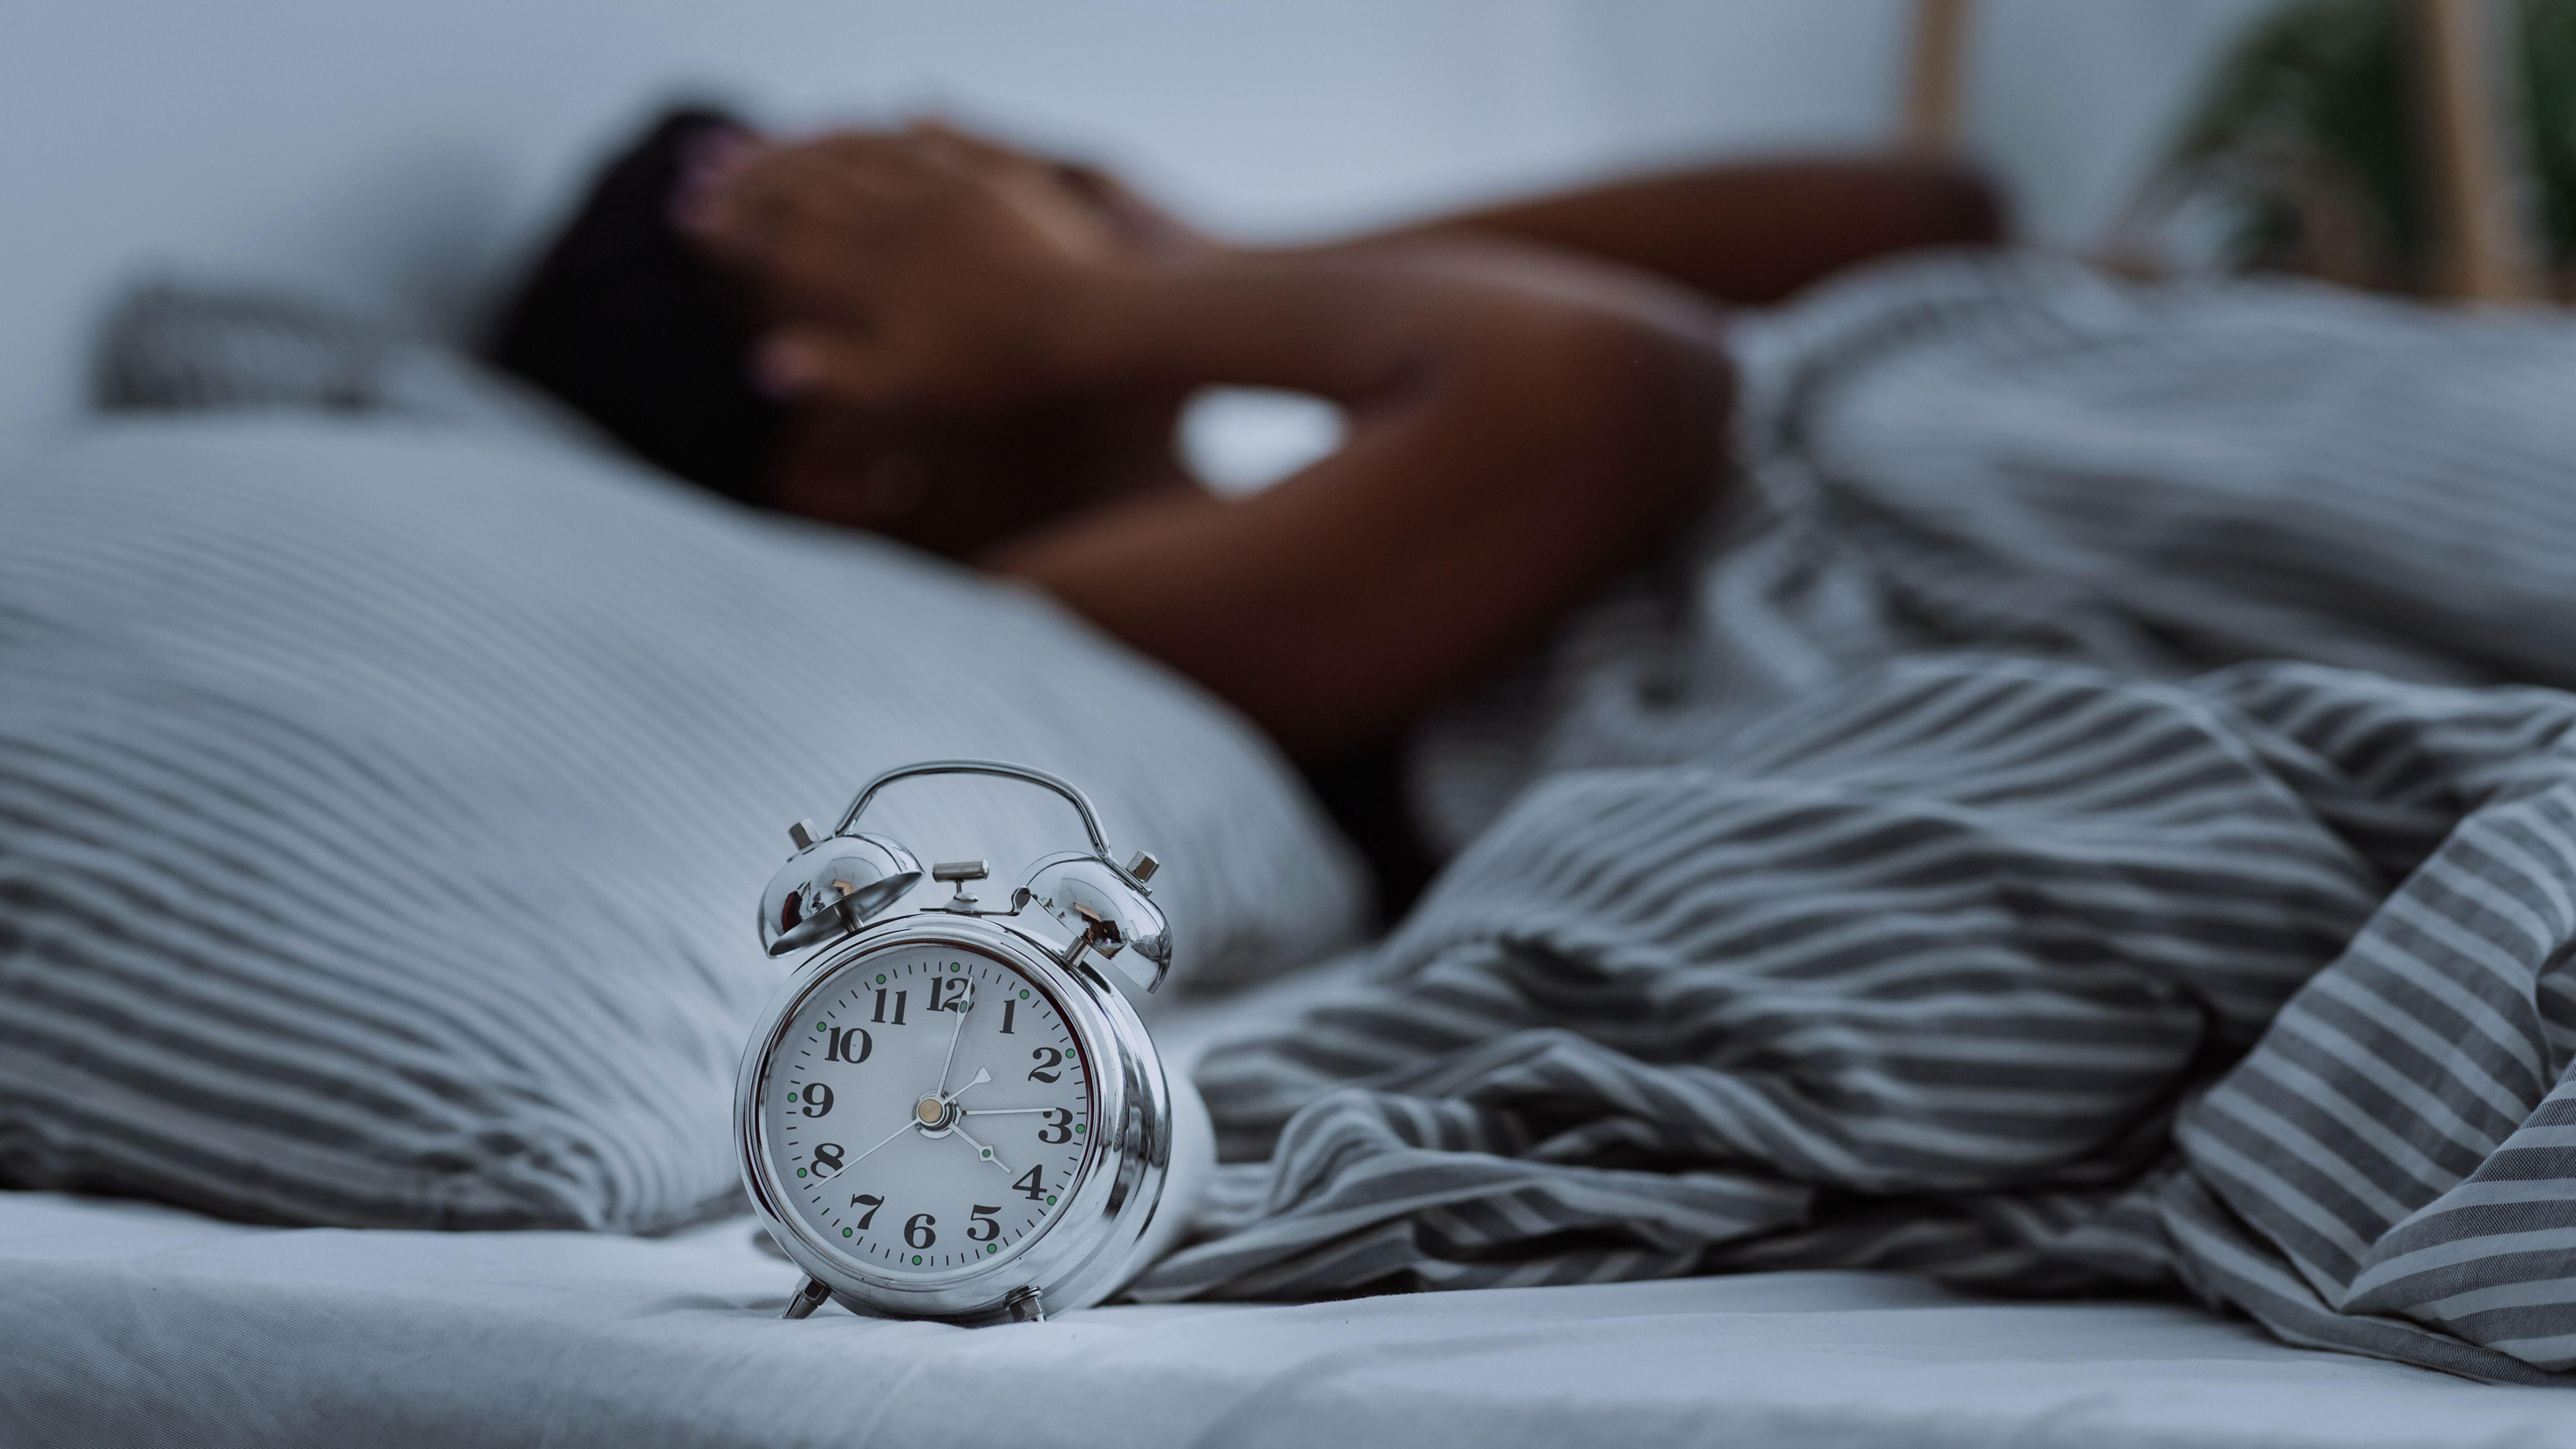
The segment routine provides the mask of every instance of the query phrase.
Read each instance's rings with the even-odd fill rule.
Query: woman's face
[[[909,418],[811,404],[792,410],[771,465],[771,505],[785,512],[882,534],[945,556],[964,558],[1063,512],[1059,475],[1067,461],[1048,436],[1063,431],[1062,424],[1040,417],[952,420]]]
[[[1107,502],[1198,486],[1175,457],[1174,431],[1185,393],[1161,390],[1063,398],[989,417],[909,417],[812,407],[793,412],[772,461],[770,505],[785,512],[878,533],[947,557],[969,559],[1029,531]]]

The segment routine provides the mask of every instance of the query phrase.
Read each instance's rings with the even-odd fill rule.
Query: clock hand
[[[1058,1109],[1040,1107],[1005,1109],[969,1109],[961,1112],[961,1116],[1027,1114],[1051,1112]]]
[[[952,1126],[950,1131],[969,1145],[977,1149],[981,1159],[991,1162],[1007,1175],[1012,1171],[997,1156],[994,1149],[979,1142],[964,1132],[962,1127]]]
[[[943,1106],[954,1101],[973,1087],[991,1080],[989,1069],[979,1068],[975,1077],[967,1083],[952,1092],[941,1094],[937,1099]]]
[[[949,1073],[953,1066],[953,1060],[972,1001],[972,988],[967,982],[959,981],[959,985],[965,989],[946,1009],[955,1013],[956,1019],[943,1063],[938,1086],[933,1095],[944,1095]]]
[[[917,1126],[917,1122],[909,1121],[878,1143],[849,1160],[842,1169],[844,1174],[852,1166]]]

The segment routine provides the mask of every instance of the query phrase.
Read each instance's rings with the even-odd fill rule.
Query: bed
[[[861,1320],[834,1306],[799,1324],[778,1318],[796,1276],[739,1216],[658,1237],[556,1232],[441,1233],[260,1228],[144,1203],[48,1193],[0,1193],[0,1442],[55,1445],[473,1444],[940,1445],[1514,1446],[1619,1445],[2081,1446],[2085,1449],[2576,1444],[2576,1421],[2557,1390],[2478,1385],[2428,1370],[2285,1346],[2254,1326],[2178,1301],[2008,1301],[1885,1272],[1808,1272],[1357,1298],[1306,1304],[1116,1304],[1033,1325],[980,1330]],[[1354,967],[1346,960],[1161,1013],[1156,1035],[1182,1063],[1345,987]]]
[[[1116,826],[1182,845],[1171,879],[1202,985],[1238,993],[1180,1003],[1156,1027],[1181,1057],[1353,991],[1351,971],[1290,969],[1350,945],[1362,915],[1352,871],[1260,742],[1032,600],[996,597],[917,562],[732,518],[743,569],[823,578],[773,611],[826,614],[836,578],[894,591],[904,620],[949,620],[871,665],[909,666],[1004,640],[1034,663],[1075,657],[1148,702],[1143,711],[1068,686],[1042,734],[983,697],[942,714],[870,715],[883,736],[817,770],[735,769],[662,790],[661,815],[549,788],[590,761],[528,747],[546,769],[494,770],[408,866],[460,895],[502,879],[563,901],[603,874],[648,881],[657,914],[604,910],[545,941],[558,961],[608,926],[654,941],[677,1004],[641,1024],[680,1064],[565,1129],[576,1145],[656,1133],[653,1159],[605,1186],[566,1175],[424,1202],[399,1170],[355,1190],[347,1173],[401,1156],[316,1149],[348,1126],[306,1095],[273,1111],[159,1112],[177,1130],[0,1142],[20,1176],[198,1202],[227,1216],[72,1190],[0,1191],[0,1443],[132,1443],[1679,1444],[2437,1445],[2576,1442],[2564,1395],[2294,1345],[2162,1282],[2130,1294],[1977,1292],[1911,1272],[1814,1269],[1816,1258],[1886,1259],[1883,1243],[1829,1245],[1783,1271],[1663,1277],[1357,1296],[1314,1266],[1293,1211],[1267,1224],[1291,1301],[1130,1302],[994,1331],[862,1321],[835,1307],[802,1324],[778,1321],[794,1272],[760,1247],[705,1130],[751,989],[703,966],[748,954],[735,905],[768,862],[755,851],[819,789],[915,754],[1029,754],[1100,786]],[[186,579],[119,521],[151,516],[239,576],[300,574],[232,543],[275,540],[188,496],[206,478],[333,533],[305,561],[392,538],[451,549],[444,568],[509,559],[514,579],[600,580],[570,540],[613,513],[629,550],[701,535],[708,506],[627,474],[602,483],[584,441],[433,349],[344,330],[325,342],[324,393],[366,416],[309,417],[306,398],[226,394],[224,416],[156,418],[64,445],[72,478],[52,497],[125,578]],[[1885,584],[1884,619],[1938,617],[1964,638],[2005,622],[2108,649],[2240,631],[2277,650],[2449,684],[2576,678],[2561,634],[2508,627],[2556,600],[2554,575],[2465,564],[2412,655],[2264,589],[2185,598],[2163,586],[2167,559],[2126,557],[2121,518],[2076,518],[2095,533],[1973,537],[1981,559],[2026,566],[2084,544],[2089,592],[2003,594],[1944,552],[1992,459],[1955,444],[1984,396],[1938,355],[1894,365],[1895,384],[1845,405],[1808,500],[1919,566],[1840,590],[1844,604]],[[350,774],[382,779],[384,763],[474,764],[474,740],[396,717],[418,697],[348,678],[385,634],[236,653],[59,717],[106,754],[122,824],[180,816],[191,866],[217,875],[241,865],[205,841],[254,837],[280,852],[365,839],[330,809],[241,815],[112,773],[115,751],[198,769],[257,733],[150,729],[176,686],[279,725],[364,718]],[[0,1055],[0,1097],[58,1114],[125,1074],[241,1106],[280,1081],[195,1047],[138,992],[103,1013],[59,1012],[51,1077]],[[1551,738],[1497,743],[1466,710],[1433,741],[1426,806],[1453,849],[1487,836],[1525,776],[1601,766],[1624,679],[1566,676],[1597,712]],[[1746,552],[1734,600],[1780,608],[1726,679],[1745,695],[1799,696],[1882,647],[1794,591],[1854,557]],[[621,747],[640,776],[744,738],[802,762],[829,752],[770,688],[802,662],[793,640],[707,667],[691,729]],[[2030,282],[1933,273],[1824,303],[1783,331],[1825,370]],[[258,936],[294,898],[262,876],[241,918],[159,923],[146,945],[170,966],[270,988],[346,984],[322,969],[273,978]],[[16,615],[65,625],[49,681],[109,659],[206,657],[198,622],[122,613],[116,596]],[[518,738],[636,711],[616,681],[551,669],[478,680]],[[125,939],[84,937],[77,891],[42,897],[54,930],[0,920],[0,988],[63,966],[124,967]],[[696,585],[678,564],[610,598],[601,619],[549,666],[672,641],[650,596]],[[2032,393],[2020,416],[1981,415],[2039,471],[2081,476],[2100,437]],[[470,1070],[513,1055],[496,1047],[404,1107],[444,1156],[490,1135]],[[1311,1086],[1291,1059],[1254,1053],[1210,1077],[1240,1122]],[[918,816],[906,829],[962,831],[949,854],[1035,850],[1037,825],[980,803],[963,821]],[[396,491],[471,476],[442,506],[357,521],[338,512],[350,477]],[[2353,549],[2335,586],[2404,607],[2406,553]],[[1237,1299],[1255,1275],[1201,1258],[1147,1293]],[[2116,333],[2127,300],[2057,277],[2050,306]],[[351,595],[262,597],[260,610],[339,625],[386,580]],[[2177,519],[2169,544],[2216,548],[2247,522],[2223,507]],[[8,884],[81,872],[92,838],[64,825],[54,855]],[[1624,660],[1614,608],[1564,658]],[[397,657],[430,657],[448,642],[413,616]],[[468,930],[433,959],[463,977],[484,943]],[[534,797],[557,813],[533,824],[488,803]],[[2564,341],[2542,342],[2544,383],[2567,375]],[[150,1116],[113,1102],[87,1110],[123,1130]],[[573,838],[617,840],[608,857],[564,854]],[[511,599],[530,615],[564,602],[541,589]],[[1413,1005],[1375,999],[1398,1035]],[[417,810],[455,802],[410,780]],[[1652,740],[1619,765],[1663,765]]]
[[[857,539],[821,539],[678,492],[437,367],[381,367],[386,396],[353,413],[245,406],[114,421],[15,462],[0,498],[0,643],[19,686],[0,707],[10,915],[0,923],[0,1160],[25,1190],[0,1194],[0,1440],[37,1443],[524,1442],[2538,1444],[2576,1437],[2556,1389],[2483,1385],[2388,1358],[2545,1382],[2557,1348],[2279,1296],[2282,1193],[2171,1212],[2174,1183],[2232,1190],[2214,1157],[2115,1160],[2083,1190],[1918,1203],[1898,1220],[1830,1219],[1759,1173],[1626,1171],[1639,1130],[1705,1130],[1689,1108],[1609,1105],[1569,1152],[1386,1137],[1509,1087],[1519,1041],[1576,1073],[1522,1078],[1560,1105],[1684,1059],[1697,1008],[1632,1002],[1710,967],[1654,933],[1797,900],[1919,933],[1939,914],[1872,905],[1868,855],[1830,858],[1838,885],[1783,875],[1771,828],[1684,851],[1590,831],[1636,790],[1660,805],[1837,779],[1798,739],[1863,740],[1834,711],[1904,722],[1964,679],[2194,720],[2222,781],[2214,819],[2281,826],[2232,858],[2254,920],[2301,917],[2244,862],[2317,850],[2355,882],[2326,938],[2283,945],[2234,927],[2212,934],[2273,982],[2234,1007],[2247,1043],[2312,975],[2350,996],[2346,935],[2391,962],[2410,950],[2379,906],[2409,866],[2365,867],[2318,820],[2364,820],[2375,850],[2456,852],[2493,781],[2531,841],[2561,827],[2567,704],[2556,690],[2462,690],[2439,676],[2518,638],[2504,677],[2561,678],[2558,636],[2499,632],[2495,621],[2555,604],[2551,570],[2473,563],[2418,621],[2461,642],[2409,655],[2214,555],[2179,589],[2166,559],[2123,554],[2124,524],[2085,513],[2105,425],[2036,381],[1986,385],[2038,352],[2077,395],[2124,368],[2168,407],[2235,393],[2191,386],[2264,307],[2342,364],[2295,369],[2311,388],[2365,384],[2381,355],[2438,375],[2562,376],[2576,354],[2561,328],[2469,329],[2312,293],[2132,298],[2051,263],[1933,264],[1854,282],[1779,322],[1783,354],[1876,384],[1787,388],[1832,421],[1790,471],[1756,469],[1783,517],[1710,565],[1711,637],[1770,649],[1718,675],[1732,699],[1773,691],[1790,711],[1708,756],[1613,734],[1699,721],[1622,715],[1617,606],[1576,629],[1551,787],[1483,793],[1474,710],[1433,732],[1432,804],[1469,849],[1401,931],[1353,955],[1359,888],[1279,762],[1231,717],[1032,600]],[[1116,834],[1176,843],[1168,884],[1202,994],[1164,1006],[1156,1029],[1196,1074],[1238,1140],[1215,1230],[1147,1275],[1135,1301],[1007,1330],[779,1317],[794,1274],[756,1246],[713,1123],[748,1006],[767,990],[738,907],[810,793],[964,734],[1095,781]],[[1894,665],[1833,669],[1803,580],[1842,570],[1841,599],[1883,588],[1979,628],[2026,608],[2026,633],[2165,618],[2160,648],[2226,627],[2276,630],[2279,652],[2416,670],[2421,683],[2303,665],[2184,686],[2142,655],[2135,676],[1875,643]],[[1260,1162],[1331,1185],[1337,1140],[1467,1183],[1443,1208],[1268,1193]],[[2224,547],[2266,491],[2194,492],[2200,442],[2165,455],[2114,438],[2118,461],[2173,495],[2167,548]],[[1848,751],[1864,799],[1909,810],[1921,783],[2058,771],[2063,757]],[[1646,895],[1699,904],[1645,917],[1561,892],[1549,857],[1568,838],[1639,868]],[[785,693],[811,642],[774,626],[862,596],[913,627],[833,636],[850,678]],[[1045,825],[980,800],[911,817],[948,854],[1035,852]],[[2402,596],[2431,567],[2357,517],[2333,597]],[[645,1052],[538,1065],[513,1003],[529,993]],[[2489,1152],[2556,1213],[2563,1087]],[[1525,984],[1490,940],[1515,938],[1590,983],[1533,1018],[1470,1019]],[[2097,550],[2084,592],[1963,589],[2028,549]],[[2083,924],[2104,959],[2144,949],[2239,886],[2187,878],[2158,924]],[[2565,1052],[2563,950],[2531,937],[2533,1052]],[[1084,682],[1031,701],[953,678],[967,650]],[[1765,1190],[1787,1213],[1755,1224],[1674,1205],[1688,1183]],[[2552,888],[2426,868],[2391,910],[2438,913],[2462,891]],[[1854,478],[1880,480],[1865,526],[1800,527]],[[315,890],[344,857],[393,871],[404,896]],[[1340,1032],[1345,1093],[1294,1049],[1298,1022]],[[377,1043],[392,1024],[420,1038],[409,1056],[316,1054],[316,1031]],[[2554,414],[2491,421],[2538,458],[2564,453]],[[2527,544],[2559,525],[2546,487],[2457,508],[2528,507]],[[2371,795],[2373,779],[2436,780],[2458,775],[2438,808]],[[2190,1024],[2141,1087],[2152,1104],[2200,1053]],[[2225,1082],[2184,1121],[2184,1143],[2222,1141]],[[2503,1290],[2544,1316],[2557,1281],[2511,1265]],[[1937,531],[1963,518],[1994,525],[1971,569]],[[382,933],[392,903],[408,950],[382,960],[349,944]],[[2389,417],[2355,457],[2399,457],[2410,425]],[[2015,851],[2060,848],[2005,814],[1985,817]],[[1388,1268],[1474,1292],[1384,1294]],[[213,1209],[219,1216],[92,1195],[100,1187]],[[2385,768],[2411,730],[2426,772]],[[2166,350],[2142,363],[2128,331],[2151,325]],[[2025,492],[1959,513],[1994,478]],[[2498,1073],[2463,1047],[2438,1073]],[[2020,471],[1980,461],[2003,437]],[[416,1090],[379,1092],[388,1060]]]
[[[2480,1387],[2426,1371],[2294,1349],[2180,1303],[1995,1303],[1890,1274],[1820,1273],[1376,1298],[1300,1306],[1109,1306],[1032,1328],[976,1330],[862,1321],[832,1307],[801,1325],[778,1320],[792,1277],[738,1219],[655,1240],[593,1234],[273,1231],[124,1202],[0,1194],[0,1440],[29,1445],[483,1444],[780,1446],[809,1444],[1349,1446],[1704,1445],[1987,1446],[2536,1446],[2576,1443],[2576,1425],[2555,1390]]]

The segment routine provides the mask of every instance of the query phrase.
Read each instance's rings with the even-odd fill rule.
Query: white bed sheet
[[[1986,1303],[1900,1277],[1819,1273],[1384,1298],[1301,1306],[1199,1305],[1101,1308],[1041,1325],[978,1330],[862,1320],[833,1307],[800,1324],[778,1319],[793,1273],[754,1248],[744,1219],[657,1241],[569,1233],[455,1234],[259,1229],[165,1209],[44,1194],[0,1193],[0,1445],[643,1445],[1164,1446],[1566,1445],[2165,1446],[2576,1445],[2576,1400],[2552,1390],[2482,1387],[2421,1370],[2281,1347],[2247,1327],[2172,1305]]]

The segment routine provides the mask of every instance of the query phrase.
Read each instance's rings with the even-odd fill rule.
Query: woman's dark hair
[[[603,168],[581,204],[505,310],[489,350],[492,360],[573,406],[644,458],[669,472],[735,498],[758,501],[783,419],[781,408],[751,385],[745,362],[753,336],[742,301],[733,287],[676,232],[670,217],[671,198],[695,146],[713,130],[749,128],[720,110],[690,105],[669,111]]]

